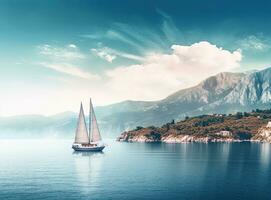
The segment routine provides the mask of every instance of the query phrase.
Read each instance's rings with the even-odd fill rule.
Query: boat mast
[[[92,124],[91,126],[92,118],[92,105],[91,98],[90,98],[89,113],[89,145],[91,143],[92,139],[92,130],[91,132],[92,128]]]

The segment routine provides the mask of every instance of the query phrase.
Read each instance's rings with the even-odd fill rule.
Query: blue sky
[[[89,96],[93,96],[95,105],[104,105],[128,99],[139,100],[155,100],[160,99],[180,89],[194,85],[206,77],[224,71],[245,71],[253,69],[259,69],[270,66],[270,34],[271,30],[270,13],[271,3],[267,1],[195,1],[153,1],[143,0],[131,1],[117,0],[113,1],[59,0],[49,0],[45,1],[33,0],[1,0],[0,5],[0,85],[2,102],[0,108],[0,115],[33,114],[51,114],[68,110],[77,110],[80,100],[86,101]],[[20,104],[16,103],[20,98]]]

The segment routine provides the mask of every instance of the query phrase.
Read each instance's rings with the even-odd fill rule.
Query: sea
[[[60,200],[113,199],[119,200],[160,199],[187,199],[191,200],[202,199],[228,200],[241,199],[271,199],[271,145],[258,143],[193,143],[175,144],[153,143],[122,143],[111,140],[104,140],[107,146],[102,153],[76,153],[71,147],[73,139],[0,139],[0,200],[52,200],[56,199]]]

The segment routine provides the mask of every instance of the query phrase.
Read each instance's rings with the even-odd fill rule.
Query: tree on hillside
[[[239,119],[243,118],[243,113],[241,112],[237,112],[236,114],[236,118]]]
[[[244,117],[249,117],[251,115],[249,113],[245,112],[244,113]]]
[[[143,127],[141,126],[137,126],[135,130],[137,131],[143,129]]]

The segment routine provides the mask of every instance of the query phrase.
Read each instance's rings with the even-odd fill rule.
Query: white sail
[[[90,142],[97,142],[102,140],[99,129],[96,118],[95,114],[91,100],[90,98],[90,115],[89,119],[90,123],[89,121],[90,138]]]
[[[83,144],[87,144],[89,143],[89,139],[86,125],[84,113],[82,103],[81,103],[79,116],[78,119],[75,138],[75,143]]]

